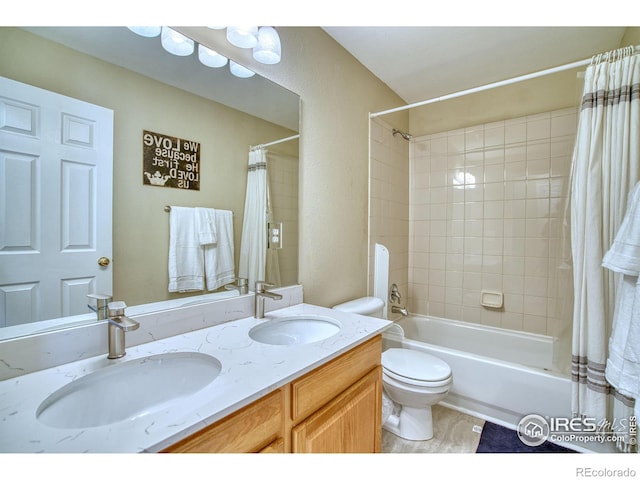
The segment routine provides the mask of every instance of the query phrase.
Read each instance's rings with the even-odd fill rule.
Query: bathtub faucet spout
[[[409,314],[409,313],[406,308],[401,307],[394,305],[392,307],[392,313],[399,313],[403,316],[408,316]]]

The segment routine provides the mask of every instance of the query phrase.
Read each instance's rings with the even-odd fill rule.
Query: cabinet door
[[[381,366],[378,366],[317,412],[292,429],[292,437],[293,451],[297,453],[376,453],[380,452],[381,434],[381,413],[382,391]]]

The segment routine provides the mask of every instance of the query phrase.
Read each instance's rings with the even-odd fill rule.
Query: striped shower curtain
[[[574,416],[595,419],[603,425],[629,418],[633,413],[634,400],[621,394],[606,381],[605,372],[616,294],[618,275],[602,267],[603,256],[611,246],[626,211],[628,193],[640,179],[640,61],[632,46],[594,57],[585,74],[585,83],[572,166],[571,193],[571,248],[573,261],[574,293],[572,357],[572,409]],[[626,431],[618,445],[619,450],[630,451],[634,449],[633,440]]]
[[[245,203],[240,251],[238,277],[247,278],[250,290],[254,290],[256,281],[265,281],[266,252],[267,248],[267,180],[266,152],[264,147],[249,151],[249,159]]]

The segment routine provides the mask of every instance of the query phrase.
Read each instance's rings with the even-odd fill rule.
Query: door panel
[[[0,77],[0,268],[0,326],[8,326],[88,312],[86,294],[91,293],[112,293],[112,266],[100,267],[97,262],[99,257],[112,258],[112,196],[113,112],[108,109]]]

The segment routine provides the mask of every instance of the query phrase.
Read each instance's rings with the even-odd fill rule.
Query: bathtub
[[[450,408],[506,426],[515,428],[522,417],[532,413],[552,417],[571,418],[571,385],[569,377],[551,372],[553,353],[553,339],[549,337],[458,321],[410,314],[395,323],[404,329],[404,337],[393,327],[387,330],[383,336],[383,348],[400,347],[426,352],[447,362],[453,371],[453,383],[450,392],[441,404]]]

